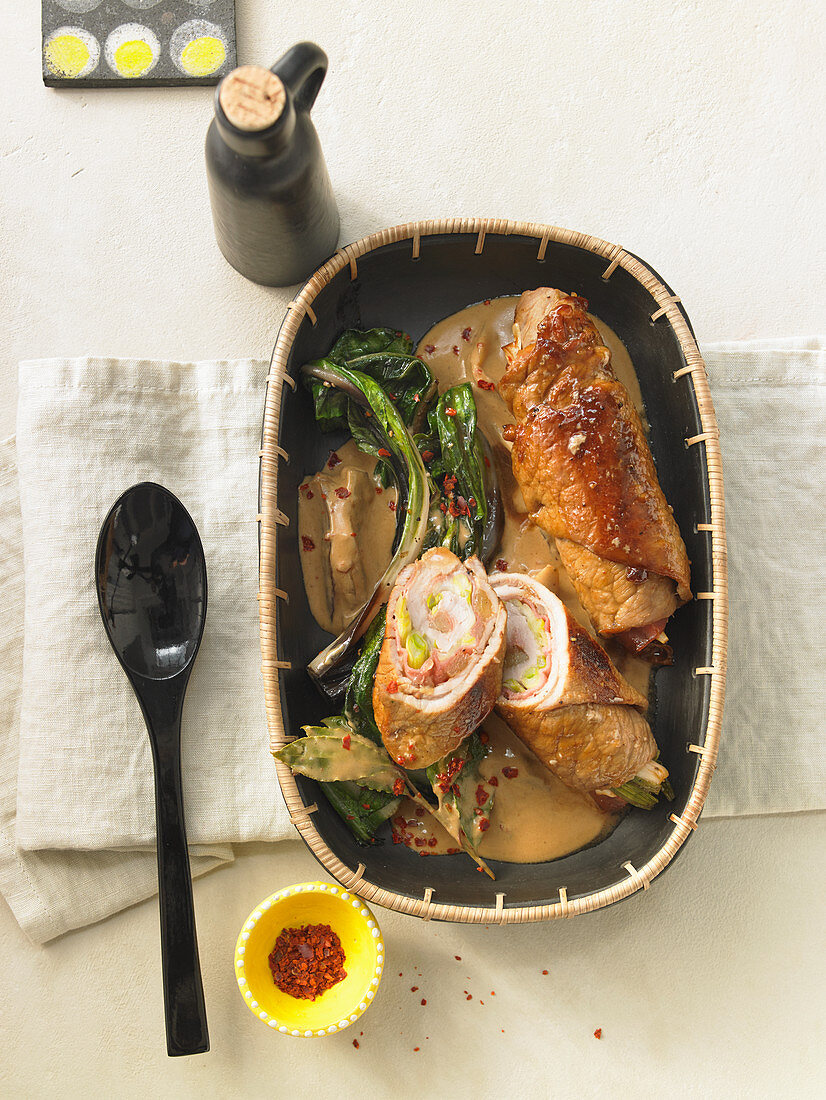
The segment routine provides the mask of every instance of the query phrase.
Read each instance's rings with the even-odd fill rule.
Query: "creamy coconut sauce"
[[[513,420],[496,387],[506,368],[502,346],[511,341],[514,312],[519,296],[494,299],[468,307],[442,320],[425,335],[415,352],[430,366],[441,391],[462,382],[472,382],[482,431],[493,448],[506,520],[501,541],[489,569],[530,574],[559,596],[582,625],[590,625],[552,541],[530,521],[511,469],[510,445],[502,439],[502,428]],[[351,440],[335,454],[335,461],[301,485],[299,508],[299,538],[311,540],[314,549],[302,551],[303,575],[311,610],[319,625],[333,633],[340,633],[369,595],[389,561],[395,528],[395,489],[379,492],[374,475],[375,459],[361,454]],[[604,839],[622,815],[600,811],[589,797],[569,789],[539,762],[502,720],[492,714],[484,724],[492,751],[479,767],[484,780],[496,788],[490,827],[478,846],[482,858],[527,864],[558,858]],[[426,855],[458,852],[456,840],[421,808],[405,798],[392,822],[394,840]],[[612,356],[612,366],[645,421],[640,388],[627,350],[614,332],[596,317],[591,316]],[[641,693],[648,695],[650,666],[609,639],[599,639],[620,671]]]

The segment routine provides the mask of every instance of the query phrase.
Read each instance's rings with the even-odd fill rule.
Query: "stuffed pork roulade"
[[[379,658],[373,692],[374,716],[389,755],[404,768],[425,768],[455,750],[489,714],[500,692],[505,644],[506,613],[477,558],[463,562],[447,549],[434,547],[400,573],[388,601],[385,634]]]
[[[511,465],[533,522],[555,537],[560,556],[580,601],[600,634],[617,636],[628,649],[641,653],[661,634],[672,612],[691,597],[688,559],[681,535],[661,488],[640,418],[624,386],[613,373],[609,353],[581,298],[545,287],[523,294],[515,311],[514,342],[504,349],[509,366],[498,387],[519,424],[506,428],[506,437],[513,445]],[[653,646],[645,656],[657,657]]]
[[[560,599],[535,580],[524,574],[493,573],[490,583],[507,610],[507,646],[504,661],[503,690],[495,706],[512,730],[555,775],[571,788],[586,793],[615,794],[638,805],[654,802],[668,771],[656,762],[657,746],[643,713],[648,703],[619,673],[603,650],[569,613]],[[639,777],[631,789],[623,793],[617,790]],[[644,796],[642,800],[633,798],[635,787]]]

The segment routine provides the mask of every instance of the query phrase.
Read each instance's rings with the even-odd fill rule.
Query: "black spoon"
[[[162,486],[147,481],[129,488],[115,503],[102,526],[96,551],[96,575],[99,606],[110,642],[135,691],[147,725],[154,763],[162,963],[168,1055],[173,1056],[206,1052],[209,1048],[205,1004],[199,961],[182,798],[180,743],[181,715],[186,688],[204,628],[207,600],[207,579],[203,548],[194,522],[177,498]]]

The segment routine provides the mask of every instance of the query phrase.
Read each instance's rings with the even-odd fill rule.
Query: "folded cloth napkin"
[[[20,365],[16,473],[12,442],[6,442],[0,492],[3,539],[0,577],[7,620],[3,658],[3,738],[0,768],[3,838],[0,854],[0,886],[26,933],[39,942],[101,917],[151,894],[156,889],[154,797],[150,748],[139,706],[106,638],[97,608],[93,563],[98,530],[113,501],[127,486],[146,479],[163,483],[183,501],[199,528],[206,554],[209,588],[207,624],[184,704],[182,749],[187,830],[196,874],[232,858],[232,843],[279,839],[292,834],[268,746],[257,628],[257,459],[266,366],[258,360],[188,364],[88,359],[27,362]]]
[[[92,565],[97,534],[106,512],[124,487],[144,479],[161,481],[180,497],[198,523],[207,555],[210,591],[206,633],[186,698],[183,738],[185,797],[194,874],[231,859],[233,842],[276,839],[292,834],[267,748],[257,629],[257,451],[266,364],[256,362],[179,364],[94,359],[21,363],[16,461],[13,440],[0,445],[0,585],[6,622],[0,646],[0,888],[27,934],[39,943],[132,904],[155,892],[154,813],[150,753],[138,706],[106,640],[97,610]],[[724,450],[730,565],[731,634],[728,694],[720,758],[706,808],[706,817],[826,808],[826,749],[822,733],[826,690],[819,610],[826,579],[824,531],[826,340],[791,340],[705,346]]]
[[[727,692],[719,761],[704,812],[709,817],[826,809],[826,646],[823,628],[823,595],[826,590],[826,339],[817,337],[712,344],[702,347],[721,434],[729,559],[730,619]]]

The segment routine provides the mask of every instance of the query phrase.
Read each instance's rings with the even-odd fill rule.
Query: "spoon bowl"
[[[203,546],[192,518],[177,498],[162,486],[148,482],[131,487],[115,503],[104,521],[98,540],[95,565],[99,607],[110,642],[138,698],[150,738],[154,767],[162,960],[168,1054],[172,1056],[204,1052],[209,1048],[204,996],[199,961],[183,808],[180,742],[181,719],[185,691],[204,630],[207,601],[207,580]]]

